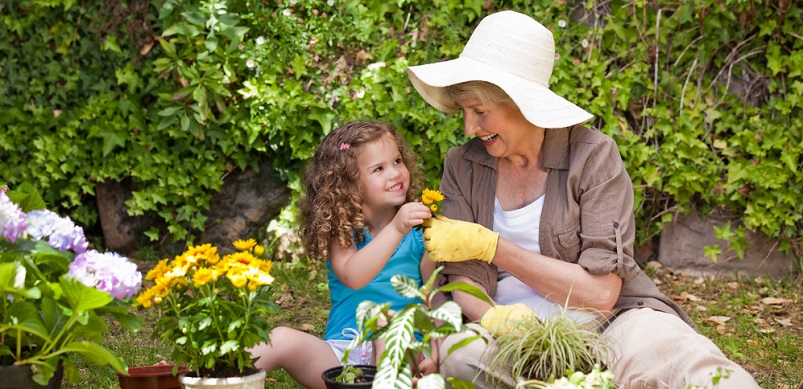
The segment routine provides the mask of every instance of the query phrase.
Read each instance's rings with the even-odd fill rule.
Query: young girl
[[[362,301],[391,302],[391,309],[398,311],[413,300],[399,296],[389,281],[393,275],[401,274],[419,281],[428,279],[435,267],[434,262],[422,258],[425,252],[421,232],[412,228],[432,216],[428,207],[415,200],[413,185],[420,175],[414,163],[414,157],[399,134],[390,125],[371,122],[355,122],[337,129],[328,135],[318,147],[304,179],[306,193],[301,202],[302,238],[310,256],[314,258],[326,258],[332,306],[323,340],[304,332],[284,327],[275,328],[271,333],[271,343],[259,345],[252,350],[252,355],[260,357],[255,366],[269,371],[275,367],[282,367],[298,382],[308,388],[325,388],[321,375],[324,370],[338,365],[346,347],[357,334],[355,310]],[[375,364],[377,358],[368,342],[349,353],[349,364]]]

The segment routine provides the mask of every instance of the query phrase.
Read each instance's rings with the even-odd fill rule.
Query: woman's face
[[[534,139],[533,131],[536,127],[527,121],[516,106],[504,104],[484,104],[478,99],[474,97],[466,97],[457,101],[463,113],[464,129],[466,136],[474,136],[480,138],[488,153],[492,156],[499,158],[504,158],[531,150]]]
[[[399,149],[392,135],[386,134],[379,139],[361,146],[357,158],[360,186],[363,196],[363,207],[381,208],[394,207],[405,203],[410,180],[410,174],[402,159]]]

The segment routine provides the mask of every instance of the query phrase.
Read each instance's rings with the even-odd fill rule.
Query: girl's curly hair
[[[388,135],[392,137],[398,146],[402,160],[410,174],[410,185],[406,194],[406,202],[415,201],[421,178],[421,174],[416,165],[416,158],[403,138],[390,124],[362,121],[350,123],[335,130],[328,134],[317,148],[313,158],[305,171],[304,180],[305,194],[300,198],[301,224],[301,237],[309,255],[313,258],[328,259],[330,245],[336,241],[342,248],[348,248],[356,238],[357,242],[364,242],[365,219],[362,210],[363,198],[359,183],[359,175],[357,156],[362,146]]]

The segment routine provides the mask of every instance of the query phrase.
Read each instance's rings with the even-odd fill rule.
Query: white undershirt
[[[494,216],[493,231],[498,232],[503,237],[515,243],[526,250],[541,254],[539,241],[540,223],[544,202],[544,195],[522,208],[508,211],[503,210],[499,201],[495,198],[494,207]],[[548,300],[543,296],[516,278],[498,267],[497,284],[497,290],[493,297],[495,302],[502,305],[509,305],[521,302],[531,308],[539,319],[544,319],[561,310],[561,305]],[[596,315],[574,311],[570,312],[577,322],[583,322],[594,319]]]

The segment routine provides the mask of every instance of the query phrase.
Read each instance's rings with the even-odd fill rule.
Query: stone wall
[[[746,235],[747,242],[751,245],[744,253],[744,258],[740,259],[733,250],[725,250],[729,243],[715,237],[714,226],[723,227],[729,220],[733,226],[739,219],[731,215],[709,215],[705,220],[695,213],[690,215],[678,215],[673,222],[665,225],[661,233],[658,251],[658,261],[667,267],[693,275],[725,275],[754,276],[766,275],[777,278],[796,275],[797,269],[795,265],[797,260],[792,253],[786,254],[777,250],[777,241],[761,233],[749,232]],[[715,262],[705,256],[705,246],[713,246],[716,243],[723,251]]]

